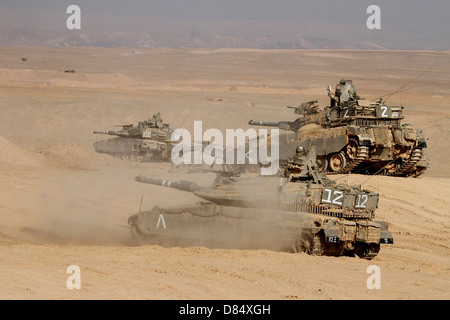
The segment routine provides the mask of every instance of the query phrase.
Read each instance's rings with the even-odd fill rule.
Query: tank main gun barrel
[[[267,121],[266,121],[251,120],[247,123],[251,125],[264,126],[270,126],[277,127],[279,126],[279,122]]]
[[[136,176],[135,180],[139,182],[150,184],[167,187],[174,188],[182,191],[193,192],[194,192],[201,189],[203,189],[196,184],[196,183],[188,181],[183,180],[179,181],[173,181],[165,180],[154,178],[150,178],[143,176],[139,175],[141,176]]]
[[[303,126],[306,124],[304,119],[301,117],[293,121],[278,121],[280,122],[265,121],[251,120],[247,123],[250,125],[263,126],[277,127],[280,129],[288,131],[292,131],[296,132],[297,131]]]
[[[93,131],[94,134],[112,135],[121,135],[118,132],[114,131]]]
[[[265,121],[251,120],[247,123],[250,125],[262,126],[277,127],[284,130],[288,130],[295,131],[292,129],[293,127],[294,122],[284,121],[275,122],[271,121]]]

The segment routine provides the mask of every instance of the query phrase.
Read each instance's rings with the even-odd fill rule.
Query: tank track
[[[418,170],[414,170],[417,163],[419,162],[423,155],[422,149],[417,148],[412,150],[410,158],[404,163],[394,171],[387,174],[389,176],[412,176],[416,177],[424,173],[425,169],[418,172],[415,172]]]
[[[411,157],[395,170],[391,172],[380,172],[375,175],[395,176],[400,177],[418,177],[426,171],[427,167],[416,167],[417,163],[422,159],[423,155],[422,149],[416,148],[411,153]],[[347,162],[344,168],[336,172],[327,169],[326,174],[346,174],[350,173],[363,161],[369,159],[369,148],[366,146],[360,146],[357,155],[354,160]]]
[[[337,172],[337,173],[341,174],[345,174],[348,173],[355,168],[363,161],[369,158],[369,148],[366,146],[359,146],[357,155],[353,161],[348,162],[346,166]]]
[[[323,237],[319,234],[315,234],[313,237],[312,242],[312,250],[311,254],[313,255],[320,256],[324,254],[324,246],[325,246]]]
[[[415,178],[421,176],[427,169],[427,167],[417,167],[415,171],[410,175],[408,175]]]
[[[356,255],[367,260],[371,260],[375,258],[378,254],[380,250],[380,245],[378,244],[364,244],[357,248],[353,251]]]
[[[312,234],[312,232],[306,232],[296,240],[296,243],[292,247],[294,253],[304,252],[310,255],[319,256],[323,255],[325,251],[324,249],[325,247],[324,239],[322,234]]]
[[[356,156],[353,160],[347,162],[347,163],[343,168],[336,172],[332,171],[328,168],[326,172],[328,174],[345,174],[349,173],[355,168],[363,161],[369,158],[369,148],[366,146],[359,146],[357,155]],[[348,158],[346,155],[346,159],[348,160]]]
[[[138,155],[125,153],[115,153],[103,152],[101,153],[107,154],[112,157],[124,160],[134,161],[139,162],[143,161],[143,157],[142,155]]]

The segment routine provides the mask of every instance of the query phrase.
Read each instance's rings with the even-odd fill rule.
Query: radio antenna
[[[375,101],[376,101],[382,98],[387,97],[384,101],[387,101],[390,97],[404,89],[405,87],[415,81],[421,77],[425,74],[432,70],[432,68],[426,70],[420,74],[420,75],[413,79],[408,82],[401,87],[397,90],[391,93],[384,95],[381,96],[375,99]]]
[[[142,194],[140,203],[139,214],[141,212],[143,199],[144,194]]]

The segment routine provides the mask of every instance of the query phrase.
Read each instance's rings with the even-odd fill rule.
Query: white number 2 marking
[[[330,203],[340,205],[342,205],[343,192],[338,190],[324,189],[322,200],[323,203]]]
[[[349,117],[348,112],[349,114],[349,109],[346,109],[344,114],[344,118],[345,118]]]
[[[332,202],[334,204],[342,205],[342,200],[341,200],[343,196],[343,192],[341,191],[336,190],[335,189],[334,194],[337,197],[335,197]]]

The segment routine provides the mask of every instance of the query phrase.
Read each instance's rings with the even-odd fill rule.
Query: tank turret
[[[296,120],[292,121],[280,121],[278,122],[270,121],[250,120],[248,123],[251,125],[262,126],[277,127],[283,130],[296,132],[300,130],[304,126],[310,123],[314,123],[318,124],[321,120],[322,117],[319,109],[318,100],[314,100],[301,104],[300,106],[296,107],[287,106],[287,108],[294,109],[294,113],[301,115]]]

